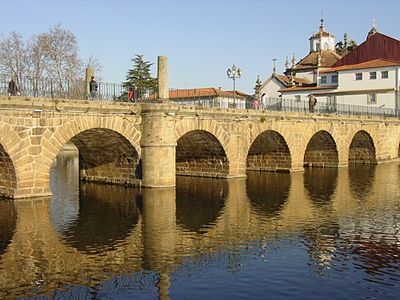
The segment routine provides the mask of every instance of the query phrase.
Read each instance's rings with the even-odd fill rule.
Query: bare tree
[[[15,79],[15,80],[19,86],[22,81],[22,78],[27,75],[28,65],[28,48],[23,39],[22,34],[15,32],[11,32],[8,36],[0,40],[0,70],[3,74]]]
[[[47,59],[46,66],[46,70],[51,77],[55,80],[59,88],[63,89],[65,81],[68,80],[73,81],[78,79],[82,73],[82,65],[78,57],[78,44],[75,35],[71,32],[62,28],[60,24],[51,28],[47,33],[40,34],[38,38],[44,54]]]
[[[41,38],[38,36],[34,36],[28,44],[29,61],[28,62],[28,79],[32,81],[33,94],[38,97],[39,93],[39,86],[41,82],[42,86],[49,76],[46,70],[50,69],[49,68],[49,60],[46,54],[43,49],[43,44]]]
[[[101,76],[102,66],[98,59],[93,55],[90,55],[85,62],[85,68],[87,68],[89,67],[93,69],[97,79],[101,81]]]

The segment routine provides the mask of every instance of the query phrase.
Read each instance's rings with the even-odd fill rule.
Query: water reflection
[[[99,253],[110,250],[115,244],[124,240],[138,222],[139,214],[136,204],[136,195],[135,190],[109,185],[98,185],[89,183],[81,184],[79,203],[79,216],[71,222],[68,227],[64,227],[61,232],[66,243],[83,252],[94,253]]]
[[[320,205],[325,204],[330,202],[336,190],[338,172],[338,168],[306,168],[304,174],[304,186],[307,191],[310,198],[315,204]]]
[[[53,198],[57,201],[52,201],[50,205],[52,222],[57,230],[61,231],[64,229],[69,227],[71,223],[77,219],[79,214],[79,161],[78,152],[73,150],[62,150],[54,161],[52,165],[50,177],[52,178],[51,183],[51,189],[53,194]]]
[[[0,299],[45,295],[50,298],[134,298],[184,298],[188,295],[200,298],[232,298],[263,298],[267,293],[293,299],[300,294],[307,298],[322,298],[328,294],[333,298],[380,298],[384,295],[397,299],[400,294],[400,210],[399,165],[377,165],[366,177],[364,168],[360,168],[357,177],[354,169],[307,170],[305,174],[284,174],[249,172],[246,180],[217,180],[200,178],[178,177],[176,189],[136,189],[90,183],[78,185],[76,159],[68,155],[55,162],[52,172],[53,199],[12,202],[0,202]],[[361,192],[356,194],[354,185],[358,186]],[[292,288],[286,289],[289,281]],[[361,195],[365,201],[359,201]]]
[[[228,192],[227,181],[222,179],[204,178],[181,176],[177,177],[176,190],[176,214],[177,222],[189,231],[200,233],[204,233],[213,224],[214,224],[224,206]]]
[[[13,201],[8,199],[0,199],[0,256],[6,251],[7,247],[11,241],[15,230],[17,218],[17,212]]]
[[[354,198],[361,200],[365,199],[371,191],[373,182],[375,177],[376,165],[370,164],[365,165],[360,165],[356,166],[350,165],[348,169],[350,184],[350,189],[352,194]]]
[[[247,195],[255,210],[264,215],[270,217],[278,215],[287,200],[289,194],[291,182],[291,175],[286,173],[264,172],[263,173],[257,172],[247,172]]]
[[[51,218],[55,228],[61,233],[64,242],[74,247],[80,251],[90,253],[99,253],[107,250],[111,248],[118,242],[123,240],[138,222],[139,216],[136,200],[139,196],[138,190],[119,187],[111,185],[98,185],[91,183],[79,183],[79,159],[76,151],[66,150],[60,152],[53,164],[51,173],[52,179],[51,187],[54,195],[50,205],[51,209]]]

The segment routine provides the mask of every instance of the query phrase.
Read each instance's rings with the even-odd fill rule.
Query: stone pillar
[[[167,57],[165,56],[158,56],[158,91],[159,99],[162,100],[169,100],[168,81]]]
[[[85,93],[86,99],[89,99],[90,91],[89,87],[89,83],[91,79],[92,76],[94,76],[94,69],[92,67],[88,67],[87,69],[86,67],[85,82]]]
[[[159,188],[175,187],[176,179],[176,155],[175,120],[175,115],[178,109],[176,105],[166,104],[142,104],[142,135],[141,139],[142,167],[142,187]]]

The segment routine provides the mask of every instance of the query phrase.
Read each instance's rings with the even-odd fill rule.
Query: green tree
[[[133,64],[133,68],[129,70],[125,82],[123,82],[123,86],[127,88],[135,86],[137,88],[138,94],[137,96],[140,97],[155,93],[157,89],[157,79],[151,76],[150,69],[153,63],[145,60],[143,55],[135,54],[135,56],[132,60]]]

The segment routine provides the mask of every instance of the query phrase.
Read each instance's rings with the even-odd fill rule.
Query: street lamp
[[[240,78],[242,74],[242,70],[234,65],[232,67],[227,69],[227,76],[233,80],[233,86],[234,104],[235,109],[236,107],[236,95],[235,82],[236,78]]]

